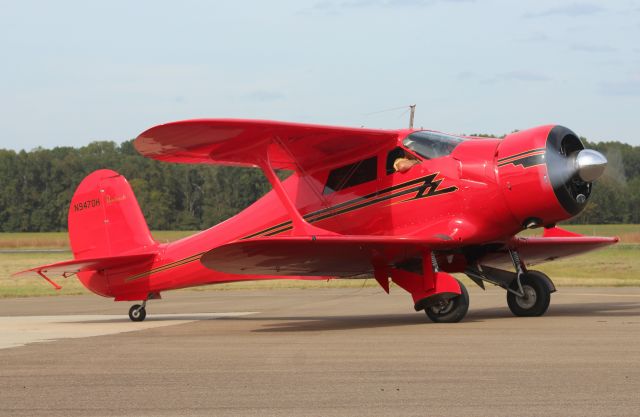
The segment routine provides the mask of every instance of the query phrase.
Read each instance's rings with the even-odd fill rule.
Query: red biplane
[[[145,131],[134,142],[141,155],[162,161],[195,164],[216,164],[261,168],[274,189],[238,215],[207,230],[175,242],[160,244],[153,239],[127,180],[116,172],[104,169],[91,173],[79,185],[70,204],[68,223],[73,260],[30,269],[58,288],[51,275],[75,276],[94,293],[120,301],[143,301],[131,307],[129,314],[132,321],[145,320],[147,300],[160,298],[161,292],[179,288],[247,280],[277,279],[374,278],[387,293],[391,281],[411,294],[416,311],[421,309],[434,322],[457,322],[467,314],[469,299],[466,289],[451,273],[464,273],[482,289],[486,281],[506,289],[508,307],[516,316],[540,316],[546,312],[555,286],[545,274],[527,268],[535,264],[585,252],[617,242],[617,238],[581,236],[556,227],[556,223],[578,214],[588,202],[594,180],[602,174],[607,162],[601,153],[585,149],[577,135],[565,127],[550,125],[513,133],[502,139],[462,137],[425,130],[385,130],[337,127],[258,120],[202,119],[163,124]],[[523,229],[544,227],[543,237],[517,237]],[[280,181],[276,170],[293,171],[286,180]]]

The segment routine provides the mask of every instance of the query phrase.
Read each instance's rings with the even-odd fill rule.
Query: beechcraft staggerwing
[[[546,312],[555,286],[547,275],[527,268],[532,265],[593,250],[617,242],[617,238],[581,236],[559,228],[555,224],[578,214],[588,202],[594,181],[603,174],[607,161],[601,153],[586,149],[576,134],[563,126],[549,125],[513,133],[501,139],[462,137],[426,130],[386,130],[338,127],[270,121],[230,119],[201,119],[168,123],[151,128],[138,136],[134,146],[143,156],[166,162],[194,164],[215,164],[261,168],[273,189],[239,214],[211,228],[175,242],[160,244],[153,239],[127,179],[112,170],[102,169],[91,173],[80,183],[71,201],[68,218],[69,238],[74,260],[29,269],[60,289],[52,277],[75,275],[92,292],[119,301],[142,301],[129,309],[130,320],[141,321],[145,318],[147,300],[160,298],[162,292],[186,287],[251,280],[278,279],[374,278],[387,293],[391,282],[410,293],[416,311],[423,310],[433,322],[458,322],[466,315],[470,301],[466,288],[450,273],[463,273],[482,288],[486,282],[505,288],[508,307],[517,316],[540,316]],[[515,236],[527,228],[544,228],[542,237]],[[286,180],[279,180],[276,170],[293,171]]]

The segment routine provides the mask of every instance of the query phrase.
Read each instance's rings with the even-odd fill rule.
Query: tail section
[[[156,246],[134,194],[125,177],[112,170],[102,169],[89,174],[80,184],[76,190],[71,201],[68,217],[68,224],[70,244],[75,258],[80,259],[106,257],[128,254],[147,252]]]
[[[69,210],[68,218],[69,240],[75,259],[41,266],[19,272],[13,275],[30,273],[39,275],[58,289],[62,288],[50,278],[56,276],[68,277],[75,274],[83,285],[95,293],[107,297],[124,297],[114,292],[109,276],[113,270],[129,269],[138,273],[149,269],[157,254],[157,243],[153,240],[133,192],[126,179],[116,172],[104,169],[93,172],[82,181],[74,193]],[[123,299],[146,299],[150,291],[141,280],[138,287],[131,287]]]

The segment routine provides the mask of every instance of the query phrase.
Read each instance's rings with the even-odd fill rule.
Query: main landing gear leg
[[[146,317],[146,306],[147,300],[143,300],[141,305],[137,304],[132,306],[129,310],[129,317],[131,321],[138,322],[144,321]]]
[[[526,317],[541,316],[547,311],[550,303],[551,290],[549,285],[550,279],[544,274],[538,271],[527,271],[518,254],[516,251],[509,251],[513,263],[517,274],[516,279],[512,281],[507,289],[507,303],[513,315]]]
[[[507,303],[512,313],[517,316],[527,317],[542,316],[549,308],[551,293],[557,291],[551,279],[542,272],[526,269],[517,252],[508,251],[515,268],[516,273],[500,269],[478,265],[474,268],[468,268],[465,272],[475,283],[485,281],[504,288],[507,292]]]
[[[548,282],[550,282],[549,278],[541,272],[537,271],[527,271],[512,282],[507,292],[507,303],[512,313],[517,316],[526,317],[542,316],[547,310],[550,304],[551,291]]]
[[[398,285],[410,293],[415,303],[414,307],[416,311],[424,310],[426,315],[434,322],[441,323],[453,323],[461,321],[468,311],[469,303],[468,292],[462,283],[449,274],[439,271],[435,256],[427,252],[423,257],[421,270],[408,270],[397,267],[391,270],[391,278]]]
[[[453,323],[461,321],[465,316],[468,310],[469,304],[469,295],[467,290],[463,283],[456,279],[457,282],[460,288],[461,294],[448,298],[444,298],[432,305],[425,307],[424,312],[433,322],[440,323]]]

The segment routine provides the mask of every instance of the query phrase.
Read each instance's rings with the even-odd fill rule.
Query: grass
[[[28,232],[24,233],[0,233],[0,249],[69,249],[68,237],[66,232]],[[562,225],[563,228],[578,233],[591,236],[619,236],[622,243],[631,243],[640,244],[640,225],[634,225],[614,224],[612,225]],[[157,241],[165,243],[177,240],[194,234],[197,231],[153,231],[152,234]],[[541,229],[535,229],[535,230],[522,232],[524,236],[541,235]]]
[[[619,235],[623,243],[576,257],[564,259],[540,265],[535,268],[548,274],[559,287],[576,286],[640,286],[640,225],[574,225],[565,228],[580,233],[590,235]],[[89,292],[73,277],[67,279],[61,278],[56,280],[64,289],[57,291],[37,275],[31,275],[12,277],[12,273],[39,265],[71,259],[72,255],[67,250],[62,252],[0,253],[0,298],[51,295],[85,294]],[[284,280],[243,282],[192,288],[185,291],[238,290],[244,289],[325,288],[357,288],[378,286],[374,279],[363,280],[302,281]],[[0,233],[0,250],[33,249],[49,249],[68,250],[66,233]],[[153,232],[155,239],[163,242],[175,240],[195,233],[187,231]],[[466,280],[467,285],[473,285],[470,281]]]
[[[44,232],[40,233],[36,232],[26,232],[24,233],[0,233],[0,249],[26,249],[49,248],[68,248],[68,238],[66,232]]]
[[[636,224],[605,224],[601,225],[560,225],[561,228],[577,233],[589,236],[619,236],[621,243],[640,244],[640,225]],[[534,229],[532,230],[528,230],[521,233],[524,236],[537,236],[542,235],[543,229]]]
[[[619,244],[582,255],[558,260],[553,262],[545,263],[533,267],[549,275],[558,286],[640,286],[640,244]]]
[[[69,259],[72,257],[71,252],[58,252],[54,253],[0,253],[0,298],[54,295],[73,295],[89,293],[80,282],[75,278],[71,277],[67,279],[61,278],[54,280],[64,288],[57,291],[52,286],[39,276],[35,274],[31,274],[14,277],[10,276],[15,272],[28,269],[35,266],[47,264]]]
[[[70,250],[67,232],[19,232],[17,233],[0,233],[0,249],[63,249]],[[197,231],[155,231],[151,233],[158,242],[165,243],[177,240],[195,233]]]

